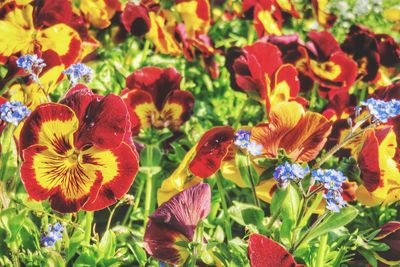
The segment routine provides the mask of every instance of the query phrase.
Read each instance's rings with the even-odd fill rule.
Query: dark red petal
[[[297,265],[293,257],[283,246],[269,238],[262,235],[256,234],[252,234],[249,239],[249,243],[248,252],[250,260],[251,267],[294,267]]]
[[[157,108],[161,110],[166,98],[171,92],[180,88],[181,76],[174,68],[168,68],[164,69],[156,67],[145,67],[141,69],[134,72],[126,78],[126,85],[130,90],[137,89],[144,90],[151,94],[154,102]]]
[[[308,34],[308,38],[312,41],[314,45],[317,50],[317,53],[318,59],[323,61],[328,59],[334,52],[341,51],[340,47],[338,43],[331,33],[330,33],[326,31],[319,32],[315,31],[313,31]]]
[[[50,1],[42,1],[43,3],[35,17],[35,23],[37,27],[46,26],[50,26],[59,23],[63,23],[67,24],[71,21],[73,13],[72,10],[71,2],[67,0],[54,0]]]
[[[149,17],[147,8],[143,5],[137,5],[133,3],[127,3],[124,10],[121,15],[121,21],[127,31],[136,36],[140,36],[147,33],[149,31],[151,23]]]
[[[379,187],[381,183],[381,172],[379,164],[379,143],[373,131],[369,131],[366,135],[366,139],[362,148],[359,155],[358,160],[359,166],[361,170],[361,177],[367,190],[371,192],[375,191]]]
[[[121,97],[111,94],[110,94],[101,99],[93,99],[88,105],[84,116],[80,122],[80,126],[74,137],[75,139],[75,145],[78,149],[88,144],[93,144],[100,148],[107,149],[117,148],[121,143],[125,135],[125,130],[129,117],[127,109]]]
[[[230,146],[233,142],[234,136],[234,129],[229,126],[218,126],[220,127],[215,127],[205,133],[200,140],[197,145],[196,149],[196,153],[189,165],[189,169],[194,175],[202,178],[206,178],[210,176],[216,172],[220,167],[222,161],[227,154]]]

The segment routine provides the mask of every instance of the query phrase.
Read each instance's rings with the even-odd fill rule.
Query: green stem
[[[222,180],[221,175],[217,172],[215,177],[216,179],[218,190],[221,198],[221,202],[223,210],[224,220],[225,231],[227,236],[227,239],[230,240],[232,239],[232,233],[230,221],[227,204],[225,196],[224,188],[222,184]]]
[[[11,250],[13,266],[15,267],[19,267],[21,266],[18,255],[19,255],[19,250],[18,246],[16,242],[12,242],[10,245],[10,250]]]
[[[153,180],[151,171],[153,156],[153,150],[152,145],[149,145],[148,148],[146,156],[147,164],[147,169],[145,173],[146,175],[146,182],[145,201],[144,220],[144,224],[145,226],[148,220],[148,217],[152,211],[153,188]]]
[[[251,169],[251,162],[249,157],[247,157],[247,158],[248,169],[249,175],[251,186],[252,191],[255,205],[260,208],[261,206],[261,205],[256,193],[255,183],[253,177]]]
[[[109,230],[112,220],[112,219],[117,208],[121,205],[122,201],[119,201],[114,207],[111,211],[108,219],[106,227],[106,231]]]
[[[295,251],[297,248],[301,246],[301,245],[307,237],[310,232],[326,217],[328,213],[326,212],[321,216],[319,216],[315,222],[312,225],[304,234],[300,240],[294,244],[291,250],[291,252]]]
[[[266,229],[271,229],[274,223],[277,219],[278,218],[281,211],[281,205],[275,213],[274,213],[266,226]]]
[[[90,243],[92,228],[92,224],[94,216],[94,212],[88,211],[86,213],[85,220],[85,233],[84,244],[85,242],[88,246]]]
[[[137,191],[134,205],[129,206],[128,210],[123,220],[122,225],[126,225],[127,222],[130,221],[130,216],[133,210],[137,210],[138,206],[139,206],[143,189],[144,189],[145,181],[142,180],[144,179],[140,179],[140,181],[139,186]]]
[[[319,250],[318,248],[317,260],[316,267],[322,267],[324,266],[325,254],[327,246],[328,234],[325,234],[320,237]]]
[[[237,116],[235,121],[233,125],[233,128],[236,129],[241,126],[241,123],[240,122],[246,108],[250,102],[250,98],[247,98],[246,101],[244,101],[243,105],[240,110],[238,116]]]

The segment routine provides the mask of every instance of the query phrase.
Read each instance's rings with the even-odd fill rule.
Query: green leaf
[[[355,207],[351,206],[347,206],[349,207],[342,208],[339,213],[335,213],[331,212],[322,222],[309,232],[308,236],[306,238],[303,243],[307,241],[329,232],[333,230],[341,227],[349,223],[354,220],[357,216],[358,215],[358,211]]]
[[[137,242],[133,242],[127,244],[129,248],[133,254],[135,258],[138,262],[140,266],[145,266],[147,260],[146,253],[143,248],[139,246]]]
[[[239,224],[245,226],[249,224],[253,224],[257,226],[262,223],[263,217],[264,219],[264,214],[263,210],[254,205],[233,201],[233,206],[228,209],[228,213],[230,214],[231,218]]]
[[[249,169],[249,163],[248,156],[242,153],[236,153],[235,159],[236,163],[236,167],[237,166],[240,173],[241,177],[245,183],[247,187],[251,188],[251,183]],[[259,176],[257,175],[256,175],[257,177]]]
[[[63,267],[66,265],[63,258],[58,252],[54,251],[50,251],[47,255],[47,260],[46,266],[51,267]]]
[[[107,230],[104,234],[99,244],[98,253],[100,258],[110,258],[114,256],[116,248],[116,238],[114,232],[111,230]]]
[[[0,137],[1,150],[0,171],[0,180],[6,181],[10,180],[15,179],[16,175],[17,167],[17,151],[13,136],[15,128],[15,126],[9,123]]]
[[[368,262],[372,267],[377,267],[378,263],[376,258],[372,251],[359,247],[357,250]]]

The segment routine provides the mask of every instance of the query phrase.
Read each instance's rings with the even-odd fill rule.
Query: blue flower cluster
[[[67,75],[70,80],[72,84],[75,84],[82,80],[86,83],[88,83],[92,80],[93,74],[93,70],[89,67],[87,65],[80,63],[76,63],[78,64],[72,64],[69,68],[62,72]]]
[[[400,100],[392,99],[389,101],[385,101],[377,99],[371,98],[366,101],[367,102],[362,102],[362,105],[367,107],[371,115],[375,118],[381,122],[386,123],[389,119],[397,116],[400,115]]]
[[[323,196],[326,200],[327,203],[326,208],[334,212],[339,212],[341,208],[343,208],[346,204],[341,194],[342,190],[342,185],[347,179],[346,175],[345,177],[342,172],[330,169],[323,170],[319,169],[312,172],[312,178],[316,181],[322,184],[326,190]]]
[[[53,225],[49,224],[47,234],[42,236],[41,240],[41,244],[44,246],[49,247],[54,247],[55,244],[57,240],[61,240],[63,236],[64,227],[59,223],[57,221],[57,223]]]
[[[289,182],[292,181],[298,181],[304,178],[309,172],[309,167],[307,166],[303,168],[301,165],[294,163],[292,164],[288,162],[283,163],[285,164],[280,165],[275,169],[274,174],[274,178],[278,183],[280,187],[286,187]]]
[[[30,110],[20,102],[18,101],[10,101],[12,102],[7,102],[0,106],[0,119],[9,123],[11,123],[17,126],[19,122],[23,120],[24,118],[30,114]]]
[[[22,68],[26,71],[25,72],[33,74],[34,73],[38,73],[38,70],[40,70],[39,73],[46,65],[43,59],[39,58],[36,54],[31,55],[27,54],[29,55],[25,55],[18,58],[16,62],[18,67]]]
[[[235,134],[235,139],[234,144],[241,148],[242,149],[247,149],[247,150],[250,154],[254,156],[258,156],[262,154],[263,150],[263,146],[254,141],[250,141],[251,132],[241,129]]]

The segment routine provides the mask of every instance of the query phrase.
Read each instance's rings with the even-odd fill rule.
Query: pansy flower
[[[164,69],[156,67],[146,67],[136,71],[127,77],[126,82],[127,89],[123,93],[123,98],[131,115],[132,127],[132,133],[137,133],[140,129],[144,129],[152,127],[159,129],[168,128],[174,131],[178,130],[182,124],[188,120],[193,112],[194,98],[190,92],[180,90],[181,75],[173,68],[168,68]]]
[[[111,19],[116,13],[116,12],[121,10],[121,5],[120,1],[116,0],[80,0],[78,6],[79,10],[83,15],[88,22],[94,27],[101,29],[108,27],[111,23]]]
[[[297,264],[294,258],[282,245],[275,241],[265,236],[258,234],[251,234],[248,241],[249,244],[248,249],[248,254],[250,261],[250,267],[273,267],[277,266],[284,267],[299,267],[305,265]]]
[[[268,111],[273,104],[291,99],[296,97],[300,88],[300,84],[297,76],[297,72],[294,66],[289,64],[283,64],[281,57],[281,53],[277,46],[265,41],[259,41],[251,45],[246,46],[242,49],[235,47],[229,49],[227,55],[227,67],[231,75],[231,85],[233,89],[246,92],[249,96],[254,98],[259,101],[264,102]]]
[[[138,156],[131,138],[129,114],[121,98],[111,94],[104,97],[99,95],[93,94],[91,90],[82,85],[76,85],[60,103],[52,103],[39,105],[26,120],[20,135],[19,145],[23,160],[21,168],[21,178],[30,197],[37,201],[49,199],[52,208],[60,213],[75,212],[81,210],[99,210],[113,204],[128,191],[138,171]]]
[[[375,257],[381,262],[383,263],[382,266],[394,266],[400,263],[400,222],[396,221],[389,221],[380,227],[380,231],[375,238],[375,240],[388,246],[390,248],[385,251],[378,251],[374,252]]]
[[[284,13],[289,14],[295,18],[299,18],[300,17],[295,8],[291,0],[275,0],[271,1],[267,0],[244,0],[242,4],[242,10],[246,18],[253,19],[254,25],[256,30],[259,37],[262,37],[266,35],[281,35],[282,24],[284,20]]]
[[[326,29],[327,29],[331,28],[334,24],[336,22],[337,18],[334,14],[330,13],[329,10],[328,5],[330,0],[313,0],[311,1],[314,15],[316,17],[318,24],[322,26]]]
[[[179,246],[176,242],[183,241],[189,242],[193,241],[196,227],[199,222],[207,216],[210,211],[211,199],[211,191],[208,184],[201,183],[185,190],[179,193],[163,204],[149,217],[144,236],[144,249],[153,257],[168,264],[181,266],[185,263],[190,253],[183,247]]]
[[[158,202],[160,204],[166,201],[179,192],[193,185],[198,183],[202,180],[211,176],[220,169],[223,160],[228,156],[229,150],[234,141],[234,129],[229,126],[219,126],[211,129],[204,133],[196,145],[186,154],[178,168],[165,180],[163,182],[157,194]]]
[[[81,45],[82,41],[78,33],[72,28],[66,24],[62,23],[58,23],[48,27],[43,27],[34,23],[34,8],[31,4],[25,5],[18,5],[14,2],[9,2],[0,9],[0,13],[3,15],[0,21],[0,30],[2,33],[0,37],[0,62],[4,63],[6,58],[12,55],[19,54],[30,54],[39,51],[45,51],[50,49],[56,52],[60,57],[64,65],[70,65],[80,56],[81,50]]]

